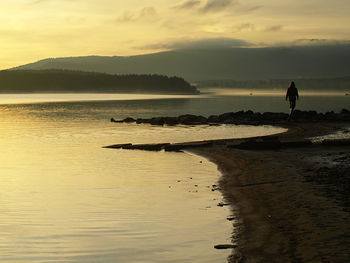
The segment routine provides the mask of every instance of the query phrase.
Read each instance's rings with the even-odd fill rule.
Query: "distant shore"
[[[272,149],[246,150],[227,147],[227,143],[221,142],[208,147],[194,148],[190,151],[205,157],[217,164],[222,174],[219,184],[226,202],[230,203],[234,216],[239,216],[233,221],[234,233],[232,238],[233,244],[238,246],[232,252],[228,262],[285,262],[350,262],[350,199],[348,193],[350,186],[350,145],[316,146],[305,146],[282,149]],[[349,123],[336,123],[295,123],[291,125],[285,125],[290,129],[285,133],[277,135],[283,140],[302,140],[308,137],[323,135],[350,125]]]

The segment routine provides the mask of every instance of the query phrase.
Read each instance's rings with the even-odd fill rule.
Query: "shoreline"
[[[329,175],[332,169],[337,173],[339,167],[343,167],[346,174],[350,167],[350,146],[318,146],[281,149],[247,150],[227,148],[228,141],[220,141],[220,143],[205,147],[187,149],[192,153],[197,154],[215,163],[222,174],[219,184],[224,198],[238,218],[234,223],[234,234],[232,238],[233,244],[238,245],[233,251],[227,262],[350,262],[350,231],[347,226],[350,219],[349,200],[341,193],[336,192],[336,188],[341,186],[341,180],[332,184],[323,182],[318,182],[320,171],[327,167]],[[309,137],[323,135],[341,128],[348,124],[324,123],[300,123],[289,125],[282,125],[289,130],[277,136],[286,140],[304,139]],[[334,158],[344,160],[336,163]]]

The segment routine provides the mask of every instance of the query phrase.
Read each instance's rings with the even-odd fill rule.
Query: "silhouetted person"
[[[286,95],[286,102],[288,98],[289,99],[290,107],[290,116],[293,113],[296,105],[296,101],[299,97],[298,91],[296,87],[294,82],[292,81],[289,86]]]

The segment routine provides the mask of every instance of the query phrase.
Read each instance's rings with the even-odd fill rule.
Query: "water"
[[[350,138],[350,124],[348,124],[348,126],[341,129],[332,133],[320,136],[310,137],[309,139],[316,143],[319,143],[323,141],[324,140],[335,140],[344,139],[349,140]]]
[[[55,95],[43,95],[39,98],[27,98],[24,104],[17,104],[16,96],[2,100],[0,95],[0,207],[0,262],[104,262],[224,262],[231,251],[219,251],[212,248],[217,244],[230,243],[231,224],[225,219],[231,212],[215,205],[221,201],[220,193],[211,191],[209,186],[216,183],[220,175],[214,164],[192,154],[117,150],[104,149],[100,146],[129,142],[137,143],[172,142],[218,138],[243,137],[277,133],[283,129],[268,127],[230,126],[210,127],[205,125],[197,127],[154,127],[149,125],[123,124],[110,123],[109,118],[165,116],[174,116],[184,113],[190,113],[206,115],[238,110],[249,97],[227,97],[207,95],[200,97],[129,97],[114,101],[100,101],[108,97],[98,97],[98,101],[79,101],[79,97],[72,98],[68,95],[61,95],[59,99],[67,102],[53,102]],[[84,95],[83,100],[96,99],[96,95]],[[274,103],[267,104],[260,102],[259,107],[274,107]]]

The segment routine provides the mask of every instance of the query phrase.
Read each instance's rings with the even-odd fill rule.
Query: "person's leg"
[[[292,100],[288,101],[290,102],[290,114],[291,116],[294,111],[296,104],[296,100]]]

